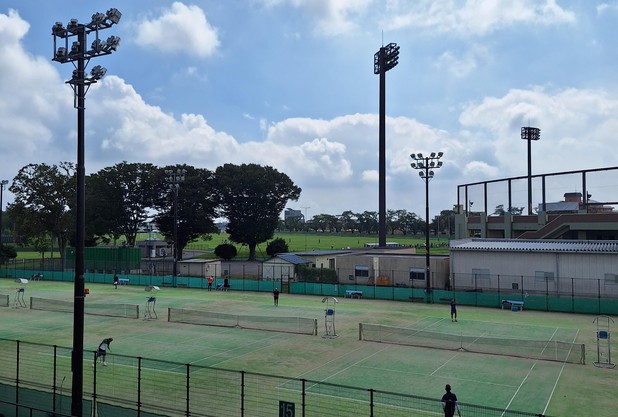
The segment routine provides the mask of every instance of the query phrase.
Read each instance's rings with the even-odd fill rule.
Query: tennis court
[[[586,415],[592,408],[598,416],[614,416],[613,397],[617,386],[615,370],[599,369],[591,365],[597,354],[592,316],[479,308],[459,306],[459,323],[450,322],[448,305],[341,298],[334,306],[335,338],[321,338],[325,330],[325,304],[322,297],[282,294],[278,307],[274,307],[271,294],[254,292],[214,291],[166,287],[157,292],[145,292],[144,287],[86,284],[90,291],[86,301],[86,311],[93,307],[93,313],[85,316],[85,349],[93,352],[103,338],[112,336],[114,340],[108,366],[96,371],[109,374],[110,390],[131,390],[130,384],[120,384],[123,373],[131,373],[134,365],[127,357],[139,357],[170,362],[162,378],[183,378],[183,364],[258,373],[434,398],[442,397],[444,384],[450,383],[461,402],[491,407],[552,415]],[[72,301],[73,284],[39,281],[21,285],[9,279],[0,279],[0,295],[7,295],[9,306],[0,308],[0,338],[71,347],[73,319],[71,314],[45,310],[45,300]],[[168,308],[216,314],[250,322],[276,323],[291,331],[268,331],[233,327],[200,325],[168,321]],[[372,324],[426,334],[428,347],[409,346],[389,341],[377,342],[359,339],[359,323]],[[567,363],[556,353],[557,347],[549,341],[586,344],[586,364]],[[547,342],[540,348],[542,352],[553,350],[554,360],[538,360],[505,355],[525,349],[525,340]],[[493,354],[481,354],[450,347],[444,340],[455,339],[460,345],[469,339],[491,341]],[[317,335],[293,333],[293,324],[307,320],[317,320]],[[96,315],[100,307],[131,318],[133,311],[131,306],[139,306],[139,319]],[[151,307],[158,318],[144,320],[143,315],[150,297],[156,297],[156,304]],[[15,308],[16,290],[24,287],[23,297],[29,307]],[[30,297],[42,300],[41,310],[29,309]]]

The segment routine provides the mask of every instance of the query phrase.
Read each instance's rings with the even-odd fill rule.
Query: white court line
[[[546,414],[547,408],[548,408],[558,383],[563,371],[566,364],[566,362],[565,361],[562,365],[561,369],[555,382],[547,402],[544,408],[543,413],[544,414]],[[579,329],[577,329],[577,332],[572,342],[572,343],[576,343],[575,342],[579,333]]]
[[[508,410],[510,406],[526,381],[538,362],[538,360],[535,360],[532,366],[520,384],[516,391],[513,395],[511,399],[505,408],[505,410],[502,414],[503,416],[507,409]],[[555,328],[555,330],[552,336],[552,340],[555,335],[558,332],[559,328]]]

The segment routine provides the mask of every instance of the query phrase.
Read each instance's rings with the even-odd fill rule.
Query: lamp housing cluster
[[[99,31],[109,28],[120,21],[122,14],[118,9],[112,8],[105,13],[94,13],[90,22],[86,24],[79,23],[78,19],[71,19],[66,27],[60,22],[56,22],[52,27],[54,51],[52,60],[62,63],[70,62],[74,63],[83,60],[87,61],[91,58],[110,54],[118,49],[120,42],[120,38],[113,35],[104,40],[100,35]],[[73,76],[69,83],[74,84],[80,83],[91,84],[102,78],[107,70],[99,65],[92,69],[89,76],[78,74],[77,69],[73,71]],[[87,35],[94,32],[95,38],[88,49],[81,42],[86,43]]]
[[[419,175],[422,179],[429,180],[434,177],[434,173],[433,169],[437,169],[442,167],[443,163],[440,159],[443,155],[443,152],[431,152],[429,156],[425,156],[421,153],[414,154],[414,153],[410,155],[415,162],[411,162],[411,168],[419,170]]]
[[[395,67],[398,63],[399,51],[400,47],[395,43],[390,43],[383,47],[377,52],[374,55],[374,74],[379,74],[382,70],[385,72]]]

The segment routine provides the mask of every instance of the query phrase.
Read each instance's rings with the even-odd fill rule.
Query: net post
[[[586,357],[585,350],[585,344],[582,343],[581,346],[581,358],[580,362],[583,366],[584,365],[586,364],[585,355]]]
[[[171,318],[171,308],[168,308],[167,311],[167,321],[169,322],[171,321],[170,316]]]
[[[31,295],[29,302],[29,308],[32,309],[32,306],[33,298]]]
[[[314,332],[313,334],[317,336],[318,332],[318,320],[316,319],[314,319]]]
[[[136,305],[136,317],[134,318],[139,319],[140,316],[139,305]]]
[[[359,340],[362,340],[362,323],[359,323]]]

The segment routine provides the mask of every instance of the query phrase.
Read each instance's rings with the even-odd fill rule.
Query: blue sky
[[[73,17],[86,24],[94,13],[116,7],[123,13],[120,23],[102,34],[122,37],[118,52],[91,61],[109,69],[105,78],[89,90],[86,101],[86,173],[124,161],[149,162],[159,165],[185,163],[213,170],[224,163],[269,165],[288,175],[302,190],[299,201],[287,205],[308,214],[378,211],[378,76],[373,74],[373,54],[384,44],[395,42],[400,46],[399,65],[387,73],[387,208],[412,211],[424,218],[425,186],[411,166],[410,153],[442,151],[444,164],[429,185],[432,215],[457,203],[457,184],[527,174],[527,144],[519,138],[521,126],[541,127],[541,140],[532,144],[533,174],[617,166],[616,135],[618,131],[618,1],[532,0],[200,0],[192,1],[132,0],[128,2],[0,0],[0,179],[12,180],[20,168],[29,163],[56,163],[76,160],[76,118],[72,91],[65,83],[74,67],[51,61],[53,51],[51,27],[57,20],[65,24]],[[589,181],[593,199],[618,202],[616,178]],[[582,191],[578,177],[574,181],[551,185],[548,200],[561,200],[565,192]],[[525,184],[515,186],[515,206],[526,206]],[[507,203],[502,191],[497,191],[489,207]],[[474,191],[469,198],[478,202],[482,193]],[[5,190],[4,201],[12,201],[12,195]]]

